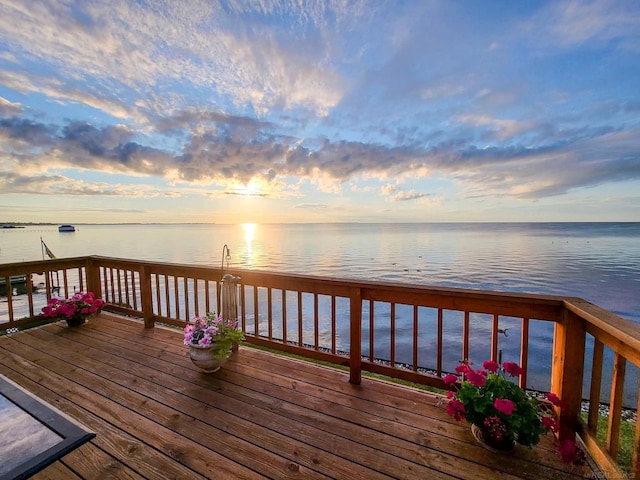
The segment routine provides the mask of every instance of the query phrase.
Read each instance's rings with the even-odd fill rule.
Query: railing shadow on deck
[[[90,256],[0,265],[0,277],[10,286],[12,277],[26,277],[19,295],[14,295],[12,287],[7,288],[6,307],[0,305],[0,332],[21,328],[41,319],[39,312],[53,294],[67,297],[78,291],[92,291],[106,301],[108,310],[144,319],[147,329],[157,322],[182,328],[192,316],[220,310],[221,279],[224,272],[240,277],[236,292],[238,320],[249,343],[349,367],[351,383],[360,384],[362,370],[444,389],[442,376],[453,369],[460,358],[480,362],[486,359],[499,360],[501,325],[507,324],[519,334],[519,362],[526,373],[520,377],[520,386],[529,387],[530,331],[553,326],[553,340],[544,353],[550,364],[546,385],[563,399],[563,407],[558,410],[561,440],[580,435],[592,456],[609,476],[620,478],[640,475],[638,426],[633,440],[631,465],[622,470],[618,461],[627,362],[640,366],[640,326],[579,298],[434,287],[339,279],[248,270],[219,268]],[[597,442],[599,407],[606,392],[609,408],[605,442]],[[584,396],[589,400],[586,424],[579,419]],[[604,375],[605,359],[612,357],[612,374]],[[486,345],[486,356],[478,358],[478,345]],[[629,396],[638,398],[637,382],[629,382],[636,388]],[[588,394],[583,395],[583,383],[587,385]]]

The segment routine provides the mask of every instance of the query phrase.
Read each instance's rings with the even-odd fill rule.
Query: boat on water
[[[61,225],[58,227],[58,231],[61,232],[75,232],[76,230],[74,226],[73,225],[65,224],[66,225]]]

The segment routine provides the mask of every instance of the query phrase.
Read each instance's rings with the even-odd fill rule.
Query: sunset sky
[[[255,0],[124,1],[0,0],[0,221],[71,223],[161,222],[419,222],[472,221],[640,221],[640,1],[443,1]]]

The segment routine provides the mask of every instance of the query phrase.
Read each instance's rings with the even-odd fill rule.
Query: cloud
[[[380,191],[389,202],[436,201],[430,189],[415,183],[442,175],[470,197],[492,196],[537,199],[613,182],[638,179],[639,130],[635,64],[621,61],[622,69],[607,73],[613,62],[588,84],[579,63],[592,61],[584,49],[605,51],[607,44],[633,58],[633,45],[640,45],[638,2],[566,1],[545,4],[527,18],[515,7],[487,14],[482,7],[461,7],[448,2],[368,2],[364,1],[282,2],[264,0],[259,2],[157,2],[149,9],[143,3],[115,0],[111,2],[46,2],[6,4],[0,19],[0,41],[11,51],[0,55],[0,85],[15,96],[0,97],[0,171],[3,193],[65,192],[84,195],[135,195],[135,186],[90,181],[90,172],[131,175],[131,183],[160,179],[170,187],[165,195],[199,194],[206,185],[213,196],[248,195],[251,182],[261,187],[252,194],[278,198],[298,197],[312,190],[345,195]],[[557,84],[547,62],[556,54],[575,61],[575,68]],[[161,191],[138,185],[141,195],[159,195]]]
[[[532,198],[565,193],[573,189],[613,181],[622,181],[640,177],[640,162],[637,145],[638,131],[615,131],[605,128],[582,129],[571,132],[545,132],[546,144],[535,148],[508,144],[480,148],[469,138],[426,146],[391,146],[354,142],[321,140],[303,145],[294,139],[272,133],[270,124],[232,116],[200,112],[194,116],[182,112],[175,121],[168,117],[161,129],[183,127],[191,118],[212,119],[211,126],[198,125],[177,153],[148,146],[136,141],[136,132],[121,124],[98,128],[85,122],[71,122],[60,129],[24,118],[14,117],[0,120],[0,138],[5,146],[5,153],[0,152],[0,169],[6,172],[30,171],[41,175],[53,169],[72,167],[105,172],[160,177],[174,183],[217,184],[231,192],[254,181],[261,184],[259,194],[284,194],[288,188],[285,179],[302,178],[316,184],[321,191],[339,192],[344,184],[357,178],[396,178],[401,182],[438,173],[453,174],[458,182],[468,183],[475,195],[488,193]],[[465,122],[510,130],[512,136],[526,127],[515,122],[503,124],[491,118],[464,117]],[[394,201],[415,200],[429,195],[416,191],[393,192],[389,185],[382,192]],[[15,191],[20,183],[4,181],[5,192]]]
[[[392,184],[388,184],[381,187],[380,191],[383,196],[387,198],[387,200],[391,202],[408,201],[417,200],[427,198],[431,195],[430,194],[418,192],[413,190],[405,190],[401,189],[396,185]]]
[[[11,102],[4,98],[0,96],[0,116],[7,117],[17,116],[17,115],[21,114],[23,110],[22,106],[18,103]]]
[[[305,203],[303,204],[299,204],[294,206],[294,208],[298,209],[313,210],[324,209],[328,208],[328,205],[324,204],[314,203],[313,204],[309,203]]]
[[[126,192],[123,188],[113,185],[100,182],[88,183],[70,179],[60,175],[44,176],[26,176],[15,173],[5,173],[0,179],[0,190],[7,193],[37,195],[95,195],[118,196],[140,196],[139,192],[134,195],[132,191]]]
[[[538,42],[550,45],[568,48],[593,42],[601,46],[613,41],[618,42],[619,47],[639,52],[640,48],[640,5],[634,0],[618,0],[614,1],[606,0],[565,0],[550,3],[533,17],[526,26],[526,31]]]
[[[266,26],[253,20],[255,14],[236,4],[221,5],[207,1],[194,1],[187,4],[160,2],[152,9],[124,0],[83,4],[38,3],[28,7],[18,4],[5,5],[0,23],[0,40],[20,51],[23,69],[36,64],[66,73],[55,87],[43,76],[34,79],[21,88],[55,90],[58,97],[80,101],[87,105],[106,109],[121,119],[175,111],[186,101],[193,104],[213,91],[237,107],[248,107],[264,115],[272,108],[303,109],[325,116],[341,99],[346,85],[342,75],[323,59],[327,42],[331,43],[337,22],[343,22],[347,15],[338,17],[331,23],[324,23],[325,8],[314,10],[305,5],[289,5],[282,14],[311,28],[306,38],[293,40],[291,28],[274,24]],[[138,105],[144,112],[137,112],[112,98],[140,98]],[[183,91],[174,87],[186,79],[190,85]],[[267,15],[277,7],[273,5],[263,9]]]

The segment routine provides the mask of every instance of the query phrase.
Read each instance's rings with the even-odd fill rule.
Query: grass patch
[[[620,427],[620,434],[617,463],[625,472],[631,472],[636,423],[629,420],[622,420]],[[608,416],[599,415],[598,420],[596,441],[605,448],[608,431]],[[587,419],[587,412],[580,413],[582,420],[586,425]]]

